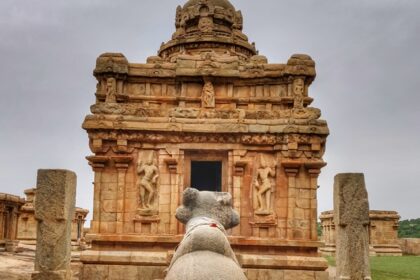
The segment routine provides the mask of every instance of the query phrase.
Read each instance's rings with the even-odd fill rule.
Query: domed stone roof
[[[227,0],[209,0],[205,1],[201,0],[190,0],[183,6],[184,10],[185,8],[197,5],[202,5],[206,4],[206,2],[215,6],[222,7],[222,8],[235,10],[235,7]]]
[[[175,24],[176,30],[173,34],[170,41],[163,43],[158,53],[159,56],[166,60],[174,60],[178,55],[187,53],[198,55],[209,51],[210,49],[221,54],[230,54],[234,56],[238,56],[245,60],[249,58],[257,53],[255,46],[248,41],[248,37],[242,32],[243,28],[243,20],[242,13],[236,10],[234,6],[227,0],[189,0],[182,6],[178,6],[176,10]]]

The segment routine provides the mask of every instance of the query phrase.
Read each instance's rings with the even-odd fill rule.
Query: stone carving
[[[98,79],[99,75],[113,73],[120,74],[124,75],[128,73],[128,61],[124,55],[120,53],[105,53],[100,55],[97,59],[96,63],[96,67],[94,71],[95,75]]]
[[[265,156],[261,156],[260,162],[260,166],[257,170],[254,182],[255,191],[254,189],[254,202],[257,201],[257,209],[255,210],[255,214],[260,215],[267,215],[272,214],[272,197],[271,195],[274,190],[270,177],[276,177],[275,166],[269,166],[268,161]]]
[[[177,209],[176,216],[178,220],[186,225],[186,234],[177,249],[169,267],[165,280],[196,280],[213,279],[236,280],[245,280],[246,278],[229,243],[225,229],[229,229],[239,224],[239,215],[232,207],[232,198],[229,193],[203,192],[191,188],[184,191],[183,198],[183,205]]]
[[[201,32],[205,33],[209,33],[213,31],[213,19],[210,17],[201,17],[199,21],[198,27]]]
[[[365,186],[364,175],[347,173],[348,174],[339,174],[335,176],[334,185],[334,222],[336,226],[336,243],[337,279],[362,280],[371,280],[369,260],[369,235],[368,231],[369,221],[369,209],[368,194]]]
[[[137,167],[137,173],[139,178],[138,182],[138,186],[140,199],[140,206],[138,210],[138,214],[143,215],[153,215],[157,213],[154,203],[157,192],[157,184],[159,176],[158,168],[154,160],[154,151],[149,151],[139,155]]]
[[[192,108],[184,108],[179,107],[172,109],[170,112],[170,117],[181,118],[189,118],[193,119],[198,118],[198,117],[200,113],[200,109]]]
[[[35,217],[38,221],[36,254],[35,261],[35,273],[32,274],[32,279],[37,280],[71,280],[70,262],[71,256],[71,225],[75,210],[76,182],[76,174],[70,171],[64,170],[38,170],[36,199],[35,204]]]
[[[161,110],[148,108],[144,108],[141,104],[134,104],[112,103],[99,103],[91,106],[90,108],[92,113],[96,114],[117,115],[128,115],[140,117],[149,117],[151,116],[156,117],[160,117],[164,116]]]
[[[293,80],[293,87],[292,85],[293,90],[294,102],[294,108],[297,109],[302,109],[304,106],[304,89],[305,85],[304,84],[304,80],[300,78]]]
[[[172,37],[174,39],[185,34],[185,20],[183,20],[182,11],[182,7],[180,6],[178,6],[176,10],[176,18],[175,22],[176,30]]]
[[[106,81],[106,102],[113,103],[117,102],[116,101],[116,96],[117,92],[116,85],[116,79],[114,78],[108,78]]]
[[[205,81],[202,92],[202,107],[205,108],[214,108],[215,106],[215,95],[214,88],[212,82],[208,81]]]

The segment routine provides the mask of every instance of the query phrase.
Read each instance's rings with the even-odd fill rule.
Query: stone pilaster
[[[299,172],[301,165],[299,162],[285,161],[281,163],[287,176],[288,188],[288,196],[287,231],[287,239],[291,240],[295,239],[296,219],[295,217],[296,201],[297,196],[296,195],[297,189],[296,178]]]
[[[90,231],[92,233],[100,233],[101,213],[101,202],[102,204],[101,196],[101,192],[102,172],[109,160],[109,158],[105,156],[90,156],[85,158],[89,161],[89,164],[92,168],[94,172],[94,183],[93,181],[94,189],[94,197],[93,214],[93,218],[91,222],[91,226]]]
[[[178,164],[179,150],[177,150],[176,154],[172,154],[170,158],[165,160],[166,165],[169,172],[169,182],[171,191],[170,196],[171,203],[170,206],[170,234],[177,234],[177,223],[175,215],[177,207],[179,206],[179,199],[178,176]]]
[[[124,233],[124,223],[125,205],[126,183],[126,177],[127,171],[131,162],[132,162],[133,158],[132,156],[116,156],[111,158],[114,162],[118,173],[117,178],[117,185],[116,208],[117,215],[116,226],[116,233]]]
[[[312,163],[306,163],[305,166],[309,175],[310,179],[310,212],[311,210],[310,217],[310,239],[314,241],[318,240],[317,225],[317,219],[318,221],[317,212],[317,194],[318,182],[318,178],[321,172],[321,168],[327,164],[323,162],[314,162]]]

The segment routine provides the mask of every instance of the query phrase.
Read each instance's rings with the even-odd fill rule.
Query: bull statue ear
[[[221,205],[226,206],[231,206],[232,204],[232,197],[230,193],[222,193],[218,194],[215,195],[217,195],[216,199]]]
[[[194,208],[196,205],[197,200],[199,196],[199,192],[197,189],[191,188],[187,188],[183,193],[183,203],[184,207],[188,207],[190,209]]]
[[[192,212],[190,209],[183,206],[180,206],[176,211],[175,217],[176,215],[176,217],[181,223],[186,224],[187,224],[192,217]]]

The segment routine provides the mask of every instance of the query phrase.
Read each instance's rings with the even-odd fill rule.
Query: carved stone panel
[[[212,82],[208,81],[206,81],[203,87],[202,94],[202,107],[205,108],[214,108],[215,106],[215,91]]]
[[[269,154],[260,154],[257,158],[255,170],[253,175],[252,190],[252,195],[254,210],[255,215],[260,216],[267,216],[273,214],[273,194],[275,187],[276,168],[276,164],[274,156]]]
[[[139,202],[137,214],[140,216],[150,216],[158,214],[158,191],[159,173],[157,157],[154,151],[140,151],[138,157],[136,172],[137,172],[137,187],[139,195]]]

